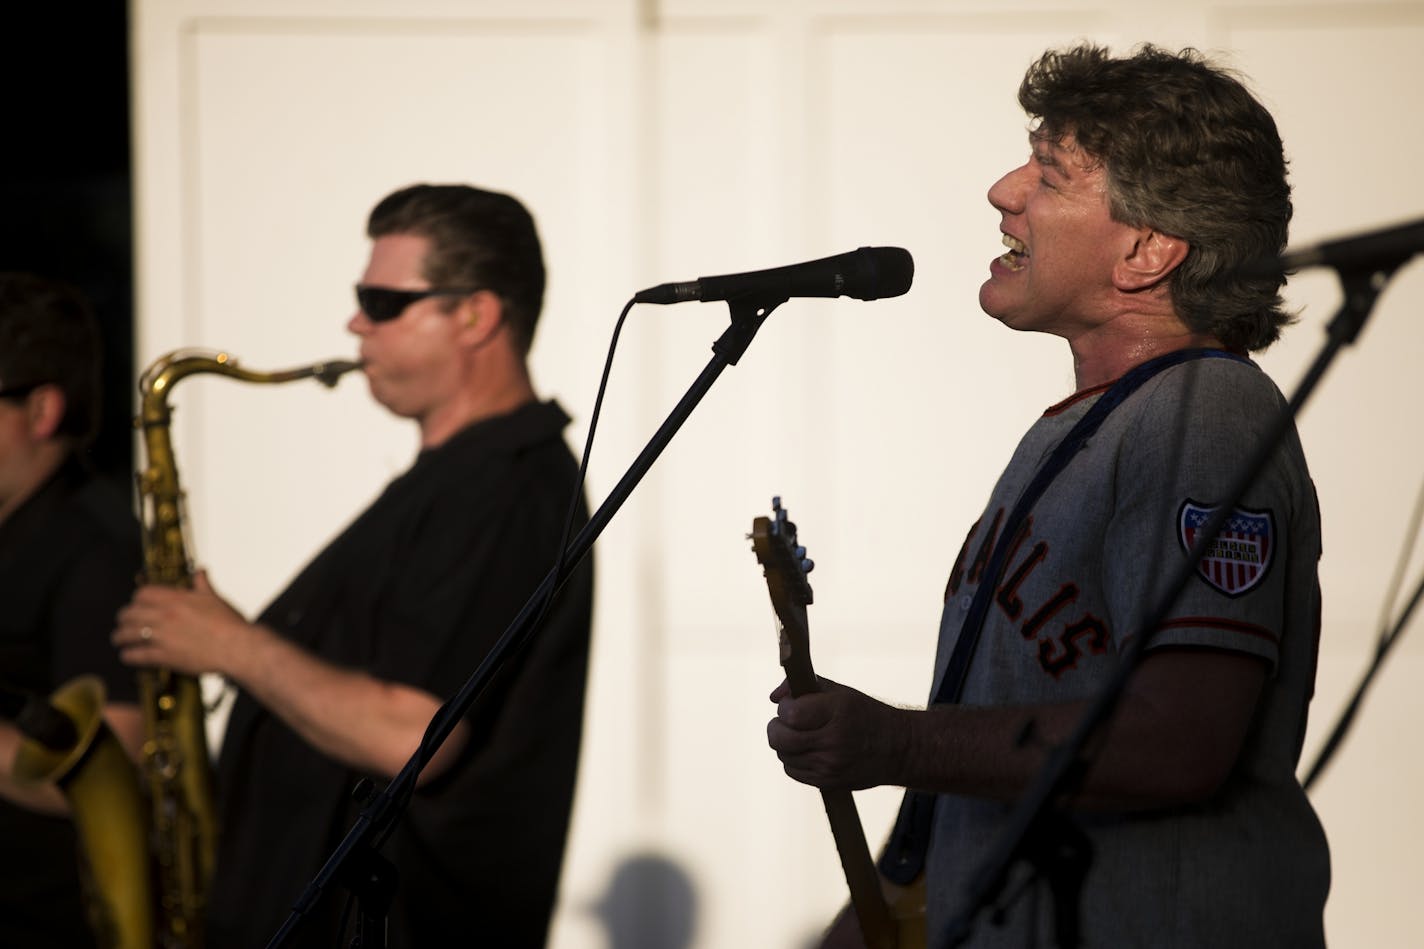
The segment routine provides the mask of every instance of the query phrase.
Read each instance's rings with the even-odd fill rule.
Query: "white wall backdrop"
[[[365,254],[364,214],[381,195],[413,181],[466,181],[519,194],[539,219],[552,277],[534,360],[537,383],[577,417],[569,439],[581,446],[614,316],[634,290],[669,280],[774,266],[880,243],[910,248],[919,268],[912,292],[889,302],[793,301],[772,315],[740,365],[728,370],[599,542],[596,641],[577,814],[552,941],[555,949],[616,946],[607,923],[614,873],[638,853],[666,859],[687,878],[694,917],[688,947],[800,946],[843,900],[844,886],[816,793],[787,780],[763,742],[768,693],[779,679],[770,608],[745,532],[781,493],[816,560],[813,647],[820,672],[904,705],[924,701],[943,581],[962,538],[1022,429],[1073,384],[1061,342],[1012,334],[979,313],[974,293],[1001,247],[986,188],[1025,155],[1025,122],[1013,97],[1024,68],[1042,49],[1087,37],[1123,49],[1143,40],[1205,48],[1242,71],[1276,114],[1293,163],[1297,245],[1424,215],[1424,182],[1412,166],[1424,143],[1413,100],[1424,87],[1424,2],[1180,1],[1166,7],[1119,0],[1000,3],[945,0],[133,0],[140,363],[179,347],[225,348],[254,369],[284,368],[355,351],[343,328]],[[328,393],[311,384],[262,388],[201,376],[178,389],[175,439],[198,555],[222,591],[253,613],[414,454],[414,437],[370,401],[357,378]],[[1369,657],[1424,468],[1418,422],[1424,264],[1400,271],[1358,344],[1344,354],[1300,422],[1325,512],[1325,630],[1307,762]],[[1423,718],[1424,644],[1406,638],[1377,683],[1349,742],[1314,794],[1332,844],[1336,874],[1326,924],[1335,946],[1415,946],[1424,761],[1411,727]],[[589,479],[600,500],[705,363],[727,320],[723,304],[634,309],[614,370]],[[1262,362],[1289,392],[1321,345],[1341,292],[1329,272],[1303,274],[1288,287],[1302,321]],[[882,789],[857,795],[873,847],[885,833],[899,794]],[[641,926],[655,934],[672,890],[642,887]]]

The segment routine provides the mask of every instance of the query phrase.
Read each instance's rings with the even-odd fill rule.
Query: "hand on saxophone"
[[[245,653],[255,628],[213,589],[204,570],[194,573],[192,589],[151,584],[140,587],[130,602],[117,613],[117,626],[111,638],[125,664],[135,666],[161,666],[189,674],[216,673],[232,675]]]
[[[111,638],[125,665],[166,667],[190,675],[220,673],[278,717],[319,752],[362,771],[388,779],[395,776],[418,747],[431,720],[443,703],[436,695],[404,683],[382,681],[362,670],[338,666],[306,651],[265,625],[249,623],[213,589],[204,571],[194,573],[192,590],[163,585],[143,585],[117,616],[117,627]],[[458,757],[469,736],[468,723],[461,721],[428,764],[417,782],[436,777]]]

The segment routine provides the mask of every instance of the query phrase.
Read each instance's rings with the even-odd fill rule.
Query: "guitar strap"
[[[1035,503],[1112,411],[1122,404],[1136,389],[1163,370],[1188,361],[1203,358],[1227,358],[1248,362],[1245,357],[1218,349],[1182,349],[1165,354],[1135,367],[1117,380],[1081,418],[1035,474],[1011,512],[988,561],[940,683],[932,699],[933,704],[959,703],[972,657],[1011,549]],[[936,794],[930,792],[906,790],[896,822],[878,865],[881,873],[893,882],[908,886],[922,871],[929,845]]]

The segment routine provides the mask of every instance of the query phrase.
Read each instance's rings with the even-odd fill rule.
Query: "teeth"
[[[1028,258],[1027,246],[1021,241],[1007,234],[1002,234],[1002,243],[1010,250],[998,259],[1007,270],[1016,271],[1023,269],[1026,265],[1024,261]]]

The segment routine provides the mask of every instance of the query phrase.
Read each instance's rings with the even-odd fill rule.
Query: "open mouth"
[[[1002,243],[1009,250],[998,259],[1006,268],[1012,271],[1017,271],[1024,268],[1029,255],[1027,246],[1021,241],[1007,234],[1002,234]]]

